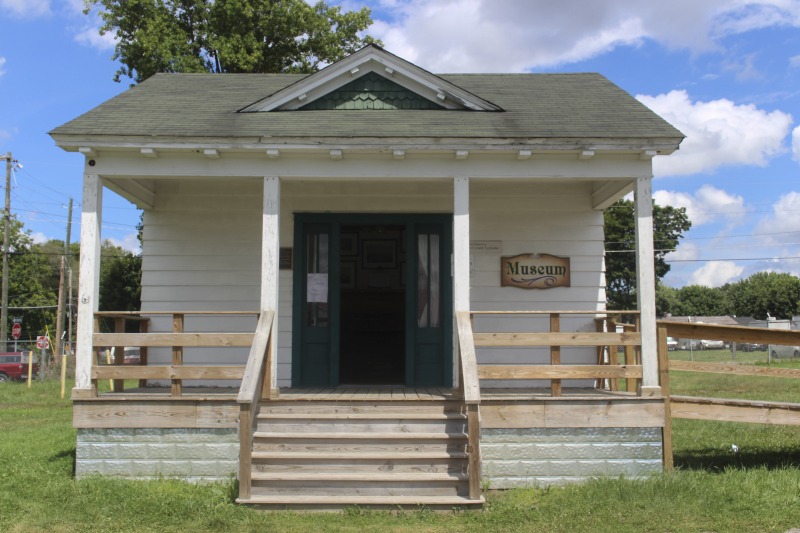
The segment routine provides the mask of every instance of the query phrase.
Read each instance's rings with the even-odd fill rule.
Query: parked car
[[[0,382],[12,380],[22,380],[27,378],[28,372],[28,362],[29,352],[0,352]],[[35,361],[32,366],[32,371],[33,375],[38,374],[39,366]]]
[[[767,350],[767,344],[747,343],[742,342],[740,343],[736,343],[736,349],[744,352],[765,351]]]
[[[706,340],[704,339],[699,341],[701,351],[702,350],[712,350],[723,349],[725,346],[723,340]]]
[[[141,360],[140,349],[139,347],[124,347],[124,364],[128,364],[139,365]],[[100,348],[97,353],[99,364],[115,364],[116,357],[115,348]],[[109,353],[107,359],[106,352],[107,350]]]
[[[772,358],[787,358],[791,357],[800,358],[800,346],[776,345],[770,345],[769,347],[770,353]]]
[[[667,348],[669,351],[673,351],[678,349],[678,342],[675,338],[671,337],[667,337]]]

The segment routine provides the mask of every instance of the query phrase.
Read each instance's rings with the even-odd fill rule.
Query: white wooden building
[[[51,132],[58,146],[85,156],[76,382],[73,397],[78,437],[77,472],[135,477],[170,476],[214,480],[238,472],[241,502],[274,506],[409,505],[481,505],[480,483],[497,488],[576,480],[595,475],[641,475],[661,469],[664,416],[657,366],[651,203],[652,158],[677,150],[682,134],[602,76],[595,74],[434,75],[372,44],[313,75],[269,74],[258,75],[159,74]],[[102,196],[105,188],[120,194],[145,210],[141,314],[97,313]],[[603,209],[632,190],[635,194],[640,307],[622,333],[615,333],[619,317],[605,307]],[[142,346],[142,366],[100,366],[93,355],[99,346]],[[113,319],[117,333],[100,331],[96,318]],[[115,393],[98,393],[98,382],[115,378]],[[142,324],[142,334],[121,333],[130,321]],[[124,389],[122,379],[139,379],[139,387]],[[618,345],[626,356],[616,365]]]

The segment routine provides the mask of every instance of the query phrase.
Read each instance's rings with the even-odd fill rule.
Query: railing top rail
[[[690,339],[716,339],[737,342],[759,342],[775,344],[800,345],[800,331],[794,330],[783,330],[742,326],[721,325],[700,323],[676,322],[664,320],[657,320],[657,326],[666,328],[669,336]]]
[[[641,314],[638,310],[621,311],[611,310],[532,310],[498,311],[479,311],[473,310],[468,312],[473,316],[480,315],[549,315],[553,314],[570,315],[600,315],[611,316],[620,315]]]
[[[124,317],[133,319],[142,316],[179,315],[230,315],[257,316],[261,313],[257,311],[101,311],[93,313],[97,317]]]

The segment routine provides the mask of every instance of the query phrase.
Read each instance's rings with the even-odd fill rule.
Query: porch
[[[547,320],[548,332],[473,331],[473,319],[483,313],[458,313],[458,386],[423,388],[396,386],[344,386],[333,388],[270,388],[270,377],[274,316],[270,311],[261,314],[254,334],[183,332],[187,316],[205,317],[211,313],[175,313],[171,320],[179,331],[168,333],[124,333],[126,320],[133,319],[148,331],[148,317],[131,314],[111,314],[120,333],[94,333],[95,346],[141,346],[142,365],[92,365],[93,395],[74,396],[74,424],[79,430],[78,475],[101,473],[95,449],[101,449],[100,460],[111,448],[133,450],[134,477],[151,474],[211,478],[213,462],[239,474],[239,502],[262,506],[323,508],[354,504],[377,506],[420,505],[442,507],[482,505],[481,485],[500,487],[581,479],[593,475],[639,475],[662,468],[661,429],[664,425],[664,403],[662,398],[642,396],[641,342],[637,324],[619,324],[619,315],[590,311],[488,313],[514,319]],[[197,365],[183,350],[213,345],[219,351],[250,343],[246,366]],[[529,359],[512,364],[480,364],[477,353],[500,346],[526,350]],[[562,363],[561,347],[587,346],[596,352],[596,365]],[[561,315],[595,316],[595,333],[559,331]],[[172,365],[148,365],[148,350],[166,346],[172,351]],[[185,383],[219,378],[239,380],[239,387],[190,387]],[[109,379],[112,392],[97,393],[99,381]],[[548,353],[546,365],[535,350],[543,348]],[[102,442],[111,434],[123,444]],[[125,390],[125,380],[142,380]],[[519,386],[490,386],[511,381]],[[192,453],[181,460],[181,449]],[[178,465],[177,473],[163,470]],[[600,448],[605,455],[591,457]]]

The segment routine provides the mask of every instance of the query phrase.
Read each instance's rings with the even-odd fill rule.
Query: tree
[[[53,277],[46,254],[40,252],[34,244],[29,232],[23,229],[23,224],[13,215],[10,220],[9,233],[9,297],[8,302],[10,310],[9,316],[21,317],[22,321],[24,338],[44,334],[46,325],[52,326],[55,321],[55,307],[57,300],[57,280],[53,286]],[[7,338],[11,339],[10,330],[6,332]],[[1,221],[0,226],[1,231],[5,222]]]
[[[344,13],[339,6],[328,6],[323,0],[312,6],[302,0],[85,0],[85,14],[97,8],[102,19],[101,34],[112,33],[117,39],[114,58],[122,63],[114,78],[115,82],[125,75],[138,83],[158,72],[294,72],[309,73],[318,69],[320,65],[337,61],[375,40],[358,35],[372,24],[369,8]]]
[[[606,282],[606,295],[608,309],[627,310],[637,308],[636,293],[636,260],[634,206],[632,201],[621,199],[604,211]],[[654,261],[657,281],[669,272],[670,266],[664,259],[665,255],[676,248],[682,235],[691,228],[691,223],[684,208],[677,208],[670,206],[660,206],[654,203],[653,208],[654,242],[655,246]]]
[[[751,316],[757,319],[765,320],[769,315],[781,319],[788,319],[800,314],[800,279],[787,273],[759,272],[743,280],[723,287],[731,302],[733,312],[738,316]]]
[[[101,247],[100,290],[99,311],[138,311],[141,307],[141,257],[112,244],[106,240]]]
[[[685,316],[722,316],[732,314],[732,306],[730,305],[725,291],[720,288],[714,288],[698,285],[688,285],[677,290],[677,296],[680,303],[680,315]]]

